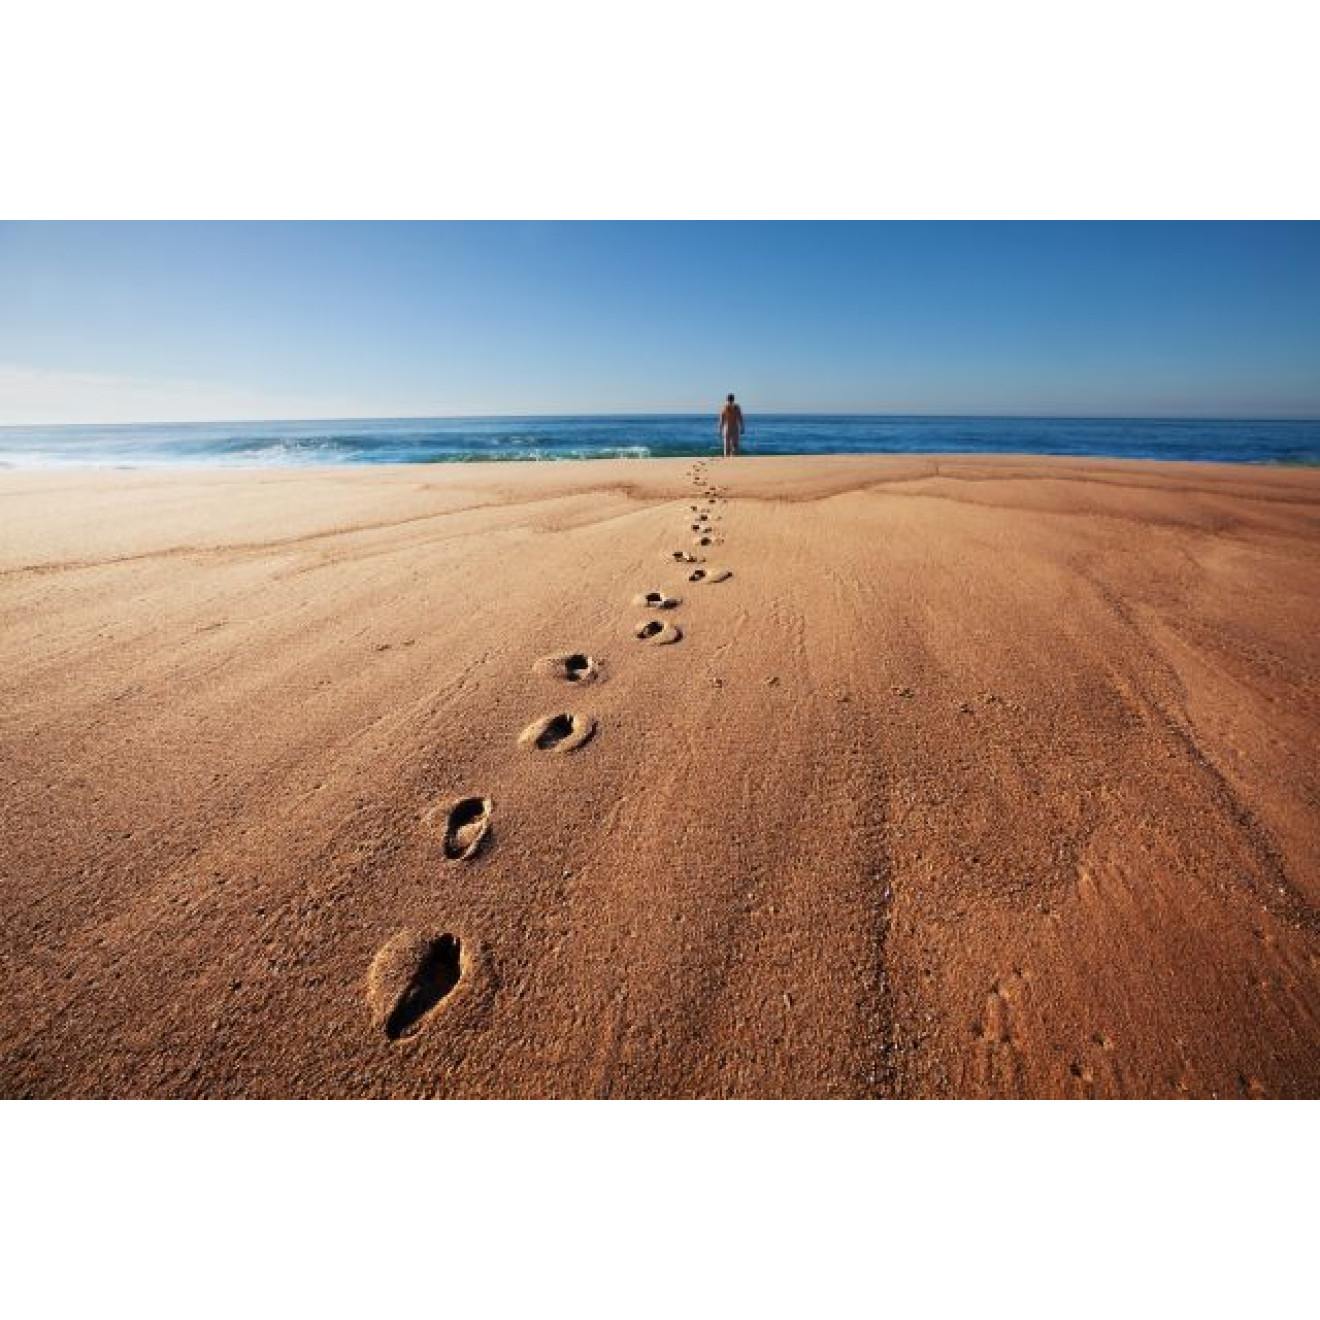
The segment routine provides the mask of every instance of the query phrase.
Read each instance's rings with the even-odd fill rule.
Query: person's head
[[[735,401],[735,397],[733,393],[729,393],[727,396],[727,402],[731,404]]]

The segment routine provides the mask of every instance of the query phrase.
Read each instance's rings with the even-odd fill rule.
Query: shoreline
[[[238,473],[254,475],[270,472],[315,473],[322,472],[460,466],[566,464],[620,462],[677,462],[720,458],[718,447],[663,454],[617,454],[564,456],[548,453],[531,456],[462,456],[407,460],[344,460],[336,462],[273,462],[227,463],[213,459],[123,463],[78,463],[10,464],[0,457],[0,473],[65,473],[72,475],[103,472],[148,473]],[[1122,463],[1142,466],[1152,464],[1184,467],[1320,469],[1320,459],[1176,459],[1096,453],[1059,453],[1020,451],[944,451],[938,450],[840,451],[834,452],[798,451],[759,452],[751,448],[737,457],[761,461],[784,459],[816,460],[847,459],[970,461],[997,459],[1026,462]]]
[[[643,457],[692,458],[720,450],[713,416],[608,416],[510,417],[124,425],[16,429],[0,432],[0,457],[30,465],[61,465],[88,460],[96,464],[281,465],[408,463]],[[914,417],[825,414],[757,414],[749,424],[747,456],[901,455],[992,454],[1205,462],[1320,462],[1320,421],[1168,418]]]
[[[0,1095],[307,1096],[1320,1096],[1320,657],[1320,471],[1299,465],[976,454],[755,455],[757,463],[687,458],[209,468],[0,470],[0,728],[10,806],[0,826],[6,1003],[0,1023]],[[434,973],[445,933],[457,942],[455,986],[401,1027],[399,977]],[[447,834],[452,804],[489,800],[489,830],[468,858]],[[580,653],[598,666],[585,683],[536,662]],[[582,743],[558,751],[555,714],[581,716]],[[682,634],[667,645],[634,634],[653,620]],[[678,600],[669,611],[634,602],[653,589]]]

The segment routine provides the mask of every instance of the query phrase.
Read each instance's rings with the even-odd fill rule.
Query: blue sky
[[[707,411],[734,389],[750,410],[1057,415],[1320,416],[1320,224],[769,224],[158,224],[0,224],[0,424],[527,413]]]

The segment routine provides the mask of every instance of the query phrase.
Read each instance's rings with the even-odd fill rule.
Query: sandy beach
[[[871,456],[457,465],[327,470],[0,473],[0,856],[3,980],[0,1091],[4,1096],[349,1097],[1320,1097],[1320,471],[1080,460]]]

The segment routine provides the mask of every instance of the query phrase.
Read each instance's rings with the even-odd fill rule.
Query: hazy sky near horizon
[[[515,224],[0,224],[0,424],[488,414],[711,411],[730,389],[754,412],[791,411],[976,414],[1320,416],[1320,224],[739,223]]]

